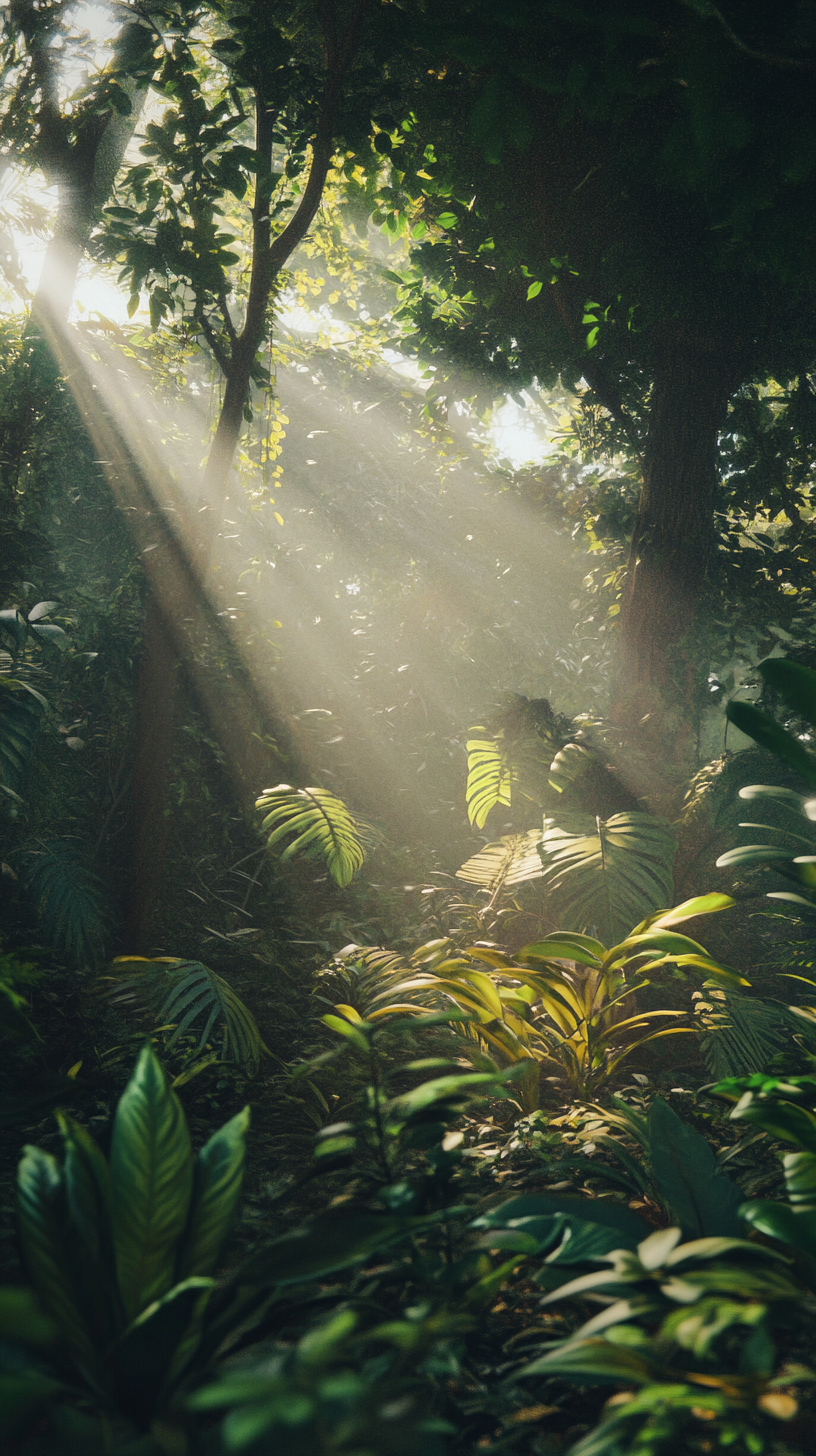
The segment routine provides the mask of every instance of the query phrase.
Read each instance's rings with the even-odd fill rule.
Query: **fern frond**
[[[561,826],[546,819],[541,844],[544,876],[561,919],[580,932],[593,927],[601,940],[614,946],[632,925],[673,900],[672,864],[677,844],[666,821],[641,812],[615,814],[607,820],[574,815]]]
[[[166,1045],[170,1048],[197,1023],[203,1024],[198,1043],[198,1051],[204,1048],[216,1027],[221,1031],[221,1058],[245,1065],[251,1073],[256,1070],[262,1054],[269,1054],[254,1018],[243,1001],[226,981],[202,963],[174,958],[147,959],[139,957],[119,957],[113,963],[113,972],[102,979],[111,986],[106,993],[107,1000],[123,1009],[130,1007],[151,1010],[158,1026],[173,1025],[173,1033]]]
[[[104,888],[98,877],[82,860],[70,840],[53,840],[22,852],[21,885],[28,898],[33,901],[43,937],[53,948],[77,965],[95,965],[103,958],[107,929]]]
[[[346,886],[367,858],[364,838],[368,828],[354,817],[343,801],[329,791],[318,787],[296,789],[282,783],[274,788],[265,790],[256,802],[256,807],[264,813],[263,830],[271,830],[268,841],[270,850],[289,835],[295,836],[284,850],[281,859],[289,859],[301,852],[305,858],[322,858],[337,885]]]
[[[486,846],[456,871],[456,877],[482,888],[492,896],[504,887],[508,889],[543,876],[544,869],[539,848],[542,837],[540,830],[532,830],[522,834],[507,836]]]

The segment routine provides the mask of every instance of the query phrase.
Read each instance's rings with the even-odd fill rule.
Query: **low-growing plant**
[[[348,947],[339,957],[351,1003],[336,1004],[341,1015],[376,1022],[385,1017],[449,1006],[464,1014],[458,1029],[472,1058],[490,1056],[519,1067],[518,1096],[525,1114],[538,1107],[539,1070],[547,1069],[561,1076],[576,1096],[591,1096],[613,1079],[619,1066],[638,1048],[662,1036],[693,1032],[692,1026],[666,1026],[667,1021],[688,1020],[683,1012],[672,1010],[630,1010],[637,990],[650,984],[645,974],[663,966],[700,971],[728,987],[748,984],[742,977],[711,959],[701,945],[673,928],[690,918],[727,908],[733,901],[713,894],[655,914],[638,924],[623,941],[609,949],[590,936],[558,931],[509,955],[494,945],[472,946],[459,952],[448,937],[419,948],[408,960],[379,948]]]

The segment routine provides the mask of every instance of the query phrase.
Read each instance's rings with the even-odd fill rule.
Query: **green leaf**
[[[105,995],[120,1011],[129,1004],[140,1009],[145,1006],[153,1011],[157,1025],[175,1024],[175,1030],[168,1043],[169,1048],[197,1022],[203,1024],[197,1048],[202,1051],[217,1026],[221,1033],[221,1057],[245,1066],[251,1075],[256,1071],[262,1054],[269,1054],[254,1018],[246,1005],[229,984],[209,968],[198,962],[165,958],[119,957],[114,960],[111,971],[102,979],[112,987]]]
[[[111,1200],[118,1282],[126,1317],[132,1319],[169,1290],[173,1280],[177,1248],[187,1223],[193,1182],[192,1153],[184,1114],[177,1097],[167,1087],[164,1074],[150,1046],[145,1046],[116,1110],[110,1158]]]
[[[600,1199],[596,1200],[571,1196],[531,1194],[514,1198],[478,1218],[472,1226],[476,1228],[506,1227],[519,1221],[534,1217],[564,1215],[576,1220],[576,1226],[586,1223],[613,1230],[618,1237],[618,1247],[636,1247],[649,1232],[649,1227],[643,1219],[623,1205]]]
[[[643,813],[618,813],[608,820],[582,815],[569,816],[560,827],[547,818],[542,841],[545,881],[560,918],[579,930],[596,929],[600,940],[612,946],[623,940],[632,924],[671,901],[673,891],[672,868],[676,842],[665,820]]]
[[[469,820],[478,830],[483,827],[490,812],[498,803],[509,807],[511,803],[511,788],[514,776],[513,770],[497,739],[483,737],[469,739],[466,745],[468,756],[468,774],[466,788],[466,798]],[[484,728],[474,727],[471,731],[475,733],[485,733]]]
[[[309,858],[322,857],[336,884],[346,886],[365,861],[366,852],[361,833],[367,828],[352,815],[343,801],[327,790],[315,787],[298,789],[282,784],[272,789],[265,790],[256,802],[256,807],[265,814],[261,827],[272,830],[267,843],[270,849],[290,834],[296,835],[283,852],[282,858],[287,859],[300,852]]]
[[[769,658],[759,665],[758,671],[763,679],[783,700],[791,710],[802,717],[812,726],[816,727],[816,672],[806,666],[784,658]]]
[[[726,716],[741,731],[798,771],[812,786],[816,786],[816,763],[800,742],[772,719],[750,704],[732,701],[726,708]]]
[[[37,848],[24,851],[21,881],[27,894],[33,900],[41,925],[41,933],[50,945],[64,954],[76,966],[96,965],[103,956],[106,936],[106,915],[103,885],[97,875],[83,860],[74,841],[54,838]]]
[[[542,834],[536,829],[522,834],[506,836],[499,841],[487,845],[456,871],[456,877],[485,889],[491,896],[503,888],[509,889],[515,886],[541,877],[544,872],[539,847]]]
[[[53,1343],[57,1335],[57,1325],[43,1310],[33,1290],[23,1287],[2,1287],[0,1291],[0,1340],[14,1342],[37,1348],[46,1348]]]
[[[235,1217],[243,1179],[246,1134],[249,1126],[250,1112],[247,1106],[210,1138],[196,1157],[189,1221],[179,1261],[177,1273],[179,1280],[194,1275],[210,1275],[214,1269]]]
[[[283,1286],[316,1279],[362,1262],[373,1253],[400,1238],[407,1237],[410,1231],[407,1221],[387,1216],[349,1212],[339,1208],[302,1224],[266,1245],[235,1271],[230,1281],[233,1286],[274,1285]]]
[[[689,1124],[683,1122],[662,1098],[655,1098],[648,1114],[649,1162],[661,1196],[682,1228],[684,1237],[738,1236],[741,1231],[738,1210],[744,1198],[740,1190],[720,1169],[711,1147]]]
[[[73,1281],[73,1251],[70,1244],[67,1201],[63,1174],[55,1158],[42,1150],[28,1145],[19,1166],[17,1184],[17,1209],[19,1234],[24,1264],[45,1311],[58,1325],[61,1338],[74,1356],[87,1371],[94,1372],[97,1362],[95,1349],[80,1309]]]
[[[10,791],[20,793],[24,786],[26,770],[40,730],[44,702],[25,690],[25,684],[0,676],[0,782]]]
[[[515,1373],[516,1378],[534,1376],[572,1376],[581,1384],[603,1383],[644,1384],[659,1377],[655,1366],[636,1350],[600,1339],[592,1339],[584,1341],[575,1341],[548,1353]]]
[[[108,1360],[111,1381],[118,1407],[132,1420],[143,1426],[147,1424],[195,1351],[200,1335],[204,1312],[216,1283],[212,1279],[190,1278],[170,1289],[159,1301],[152,1304],[135,1319],[111,1351]]]
[[[786,1244],[816,1258],[816,1212],[798,1213],[784,1204],[760,1200],[743,1203],[740,1211],[742,1217],[760,1233]]]
[[[530,301],[539,295],[543,287],[543,283],[540,281],[533,281],[528,287],[526,296],[528,301]]]

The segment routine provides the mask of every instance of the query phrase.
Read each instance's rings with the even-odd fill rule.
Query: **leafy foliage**
[[[543,877],[544,871],[540,850],[542,836],[536,829],[522,834],[505,836],[499,841],[489,844],[463,864],[456,872],[456,877],[487,891],[493,901],[504,891]]]
[[[283,851],[281,858],[286,860],[300,853],[305,857],[323,859],[336,884],[346,886],[365,861],[366,851],[362,836],[366,829],[351,813],[341,799],[327,790],[320,788],[295,789],[283,784],[265,791],[255,803],[264,815],[262,827],[270,832],[267,846],[271,849],[291,834],[295,836]]]
[[[64,1162],[34,1147],[27,1148],[19,1169],[18,1194],[20,1237],[27,1269],[48,1324],[32,1331],[34,1345],[50,1344],[54,1332],[81,1385],[145,1428],[168,1398],[202,1342],[202,1320],[215,1286],[211,1275],[235,1215],[241,1184],[248,1109],[215,1134],[193,1161],[184,1115],[150,1048],[145,1046],[118,1106],[108,1162],[86,1129],[65,1114],[58,1114],[64,1149]]]
[[[103,956],[108,929],[108,916],[103,887],[97,875],[85,863],[78,848],[69,839],[53,839],[37,847],[22,851],[20,876],[23,887],[35,906],[42,934],[49,944],[76,965],[97,965]]]
[[[256,1071],[261,1055],[268,1052],[252,1014],[227,981],[199,962],[167,957],[151,959],[142,957],[116,957],[112,970],[102,980],[109,988],[105,994],[110,1003],[121,1009],[148,1009],[153,1013],[157,1026],[173,1029],[165,1044],[168,1050],[197,1023],[202,1024],[197,1051],[202,1052],[218,1028],[221,1034],[221,1058],[243,1065],[251,1072]]]
[[[478,829],[482,829],[489,814],[496,805],[510,806],[513,771],[499,742],[493,737],[483,736],[479,738],[469,738],[466,745],[468,756],[468,772],[466,788],[466,798],[469,820]],[[475,726],[470,732],[485,734],[485,729]]]
[[[693,993],[696,1013],[705,1029],[699,1042],[711,1076],[717,1079],[765,1070],[775,1058],[790,1055],[791,1042],[801,1045],[810,1053],[816,1052],[816,1037],[802,1017],[802,1008],[786,1006],[781,1002],[741,994],[733,988],[728,990],[708,983],[703,990]]]
[[[0,676],[0,791],[13,798],[19,798],[28,764],[40,726],[44,701],[41,696],[27,684],[16,679]]]
[[[449,939],[440,939],[417,949],[407,962],[394,953],[375,948],[347,947],[340,957],[350,1002],[335,1005],[343,1021],[332,1015],[326,1023],[341,1032],[363,1020],[373,1023],[394,1015],[452,1006],[461,1014],[460,1035],[484,1050],[470,1054],[476,1066],[485,1053],[519,1069],[519,1097],[526,1113],[538,1107],[539,1065],[557,1070],[579,1095],[589,1095],[612,1078],[618,1066],[638,1047],[659,1037],[691,1029],[666,1027],[665,1022],[684,1017],[682,1012],[653,1010],[626,1014],[625,1004],[646,981],[644,973],[666,964],[706,971],[726,985],[745,984],[735,973],[711,960],[701,945],[673,929],[686,918],[726,908],[734,902],[721,895],[694,900],[641,922],[621,943],[608,950],[591,937],[559,931],[510,955],[493,946],[472,946],[458,953]],[[652,1031],[654,1021],[665,1023]]]
[[[558,824],[546,820],[541,846],[545,883],[562,920],[581,930],[594,930],[608,945],[624,937],[628,926],[671,900],[673,885],[671,869],[677,844],[666,822],[641,812],[614,815],[608,820],[575,817]]]

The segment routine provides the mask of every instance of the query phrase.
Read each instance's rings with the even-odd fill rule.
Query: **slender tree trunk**
[[[665,340],[656,366],[644,460],[642,488],[631,545],[628,576],[621,613],[622,682],[620,700],[654,688],[659,695],[680,687],[684,666],[677,645],[692,634],[710,559],[717,478],[718,435],[725,421],[728,401],[738,376],[738,363],[722,341],[710,342],[695,331],[677,330]]]
[[[132,853],[127,908],[124,929],[124,944],[130,952],[149,948],[152,923],[164,872],[168,823],[164,813],[169,769],[174,739],[174,703],[177,681],[176,659],[170,636],[165,629],[163,612],[152,589],[147,597],[137,695],[136,752],[132,790]]]

